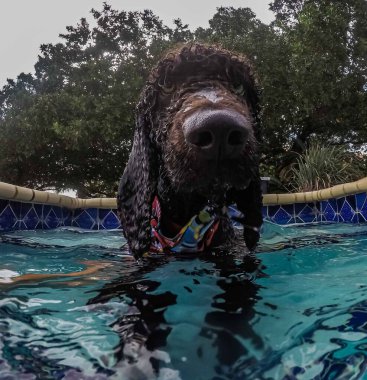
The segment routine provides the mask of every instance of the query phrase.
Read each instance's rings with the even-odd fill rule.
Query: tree
[[[151,11],[137,12],[116,11],[105,3],[101,11],[91,10],[95,26],[91,27],[85,19],[81,19],[79,25],[67,27],[61,43],[42,45],[35,75],[21,73],[16,80],[9,80],[0,93],[0,180],[41,189],[54,188],[75,188],[80,196],[115,195],[117,184],[128,157],[134,125],[134,109],[141,89],[150,70],[166,49],[177,43],[193,40],[219,44],[238,53],[246,55],[254,67],[261,93],[261,121],[264,139],[261,145],[264,174],[281,175],[286,167],[293,164],[314,137],[334,145],[346,145],[348,149],[359,150],[367,140],[367,4],[366,0],[274,0],[271,7],[277,17],[272,25],[263,24],[249,8],[220,7],[210,20],[208,28],[199,28],[193,33],[180,19],[174,20],[174,28],[168,28]]]
[[[286,38],[289,51],[289,77],[291,101],[288,105],[289,111],[283,115],[290,128],[289,132],[292,137],[291,150],[298,152],[304,150],[311,138],[315,136],[333,144],[348,145],[358,149],[367,141],[367,88],[366,84],[367,72],[367,2],[363,0],[332,1],[324,0],[275,0],[270,7],[276,13],[275,29]]]
[[[35,76],[22,74],[14,81],[10,79],[0,94],[0,180],[40,189],[54,188],[59,189],[72,188],[77,190],[79,196],[115,195],[118,180],[122,173],[129,154],[134,124],[134,110],[140,91],[151,68],[163,51],[173,44],[192,37],[186,26],[178,18],[173,29],[166,27],[151,11],[137,12],[117,12],[105,3],[102,11],[91,10],[96,26],[92,29],[85,18],[75,27],[69,26],[66,33],[61,35],[63,43],[42,45],[41,53],[35,66]]]

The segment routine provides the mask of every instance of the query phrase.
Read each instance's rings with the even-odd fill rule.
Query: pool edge
[[[70,226],[96,230],[105,229],[115,229],[121,227],[116,212],[116,198],[106,198],[81,199],[44,191],[35,190],[6,183],[0,181],[0,231],[5,231],[25,229],[50,229],[65,226]],[[279,194],[264,194],[263,214],[265,219],[281,225],[320,223],[325,222],[350,223],[365,223],[367,219],[367,176],[357,181],[336,186],[326,189],[311,192]]]

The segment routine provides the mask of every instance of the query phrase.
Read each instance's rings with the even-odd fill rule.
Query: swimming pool
[[[136,264],[123,248],[124,240],[120,231],[89,231],[67,228],[45,231],[17,231],[0,234],[1,276],[3,282],[0,286],[0,378],[16,379],[240,379],[361,379],[366,372],[367,324],[367,226],[341,224],[281,227],[267,222],[258,255],[242,259],[243,246],[235,246],[228,255],[218,252],[200,257],[166,257],[151,259],[143,265]],[[50,277],[12,282],[12,276],[28,273],[53,274],[80,271],[97,262],[101,264],[97,271],[82,276],[64,277]]]

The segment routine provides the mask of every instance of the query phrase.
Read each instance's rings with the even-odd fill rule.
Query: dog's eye
[[[167,95],[171,94],[175,91],[175,87],[172,83],[170,86],[167,86],[165,83],[165,85],[161,86],[161,90],[162,94]]]
[[[238,95],[242,96],[246,93],[245,92],[243,85],[241,83],[241,85],[234,88],[234,92]]]

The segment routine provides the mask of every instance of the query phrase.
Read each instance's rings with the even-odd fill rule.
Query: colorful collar
[[[161,218],[161,207],[157,196],[153,200],[152,209],[151,228],[152,240],[150,249],[150,253],[193,253],[201,252],[210,246],[214,235],[218,228],[220,221],[219,214],[215,212],[213,207],[206,206],[204,209],[190,219],[188,223],[182,227],[178,233],[172,238],[168,238],[162,234],[160,226]]]

